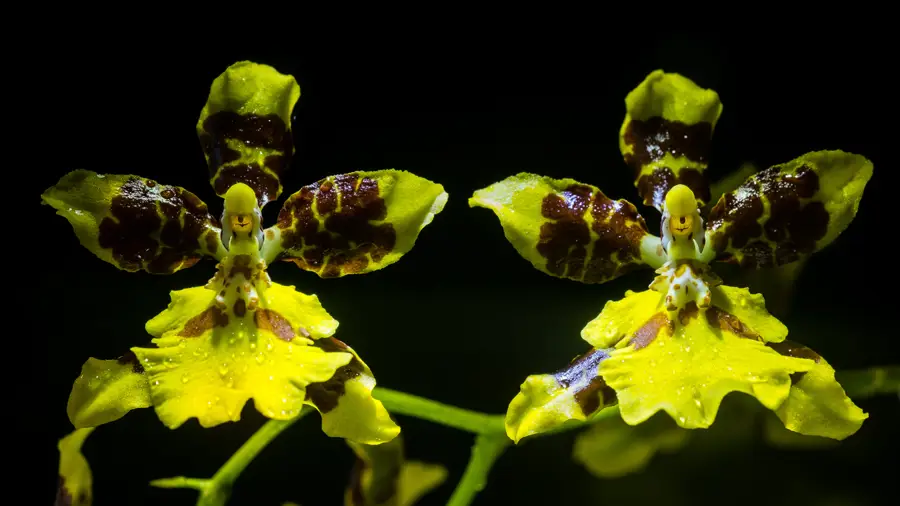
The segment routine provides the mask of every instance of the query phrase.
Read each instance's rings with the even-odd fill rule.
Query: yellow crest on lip
[[[666,209],[672,216],[685,216],[693,213],[697,208],[697,203],[693,191],[687,186],[679,183],[670,189],[665,198]]]
[[[251,213],[257,206],[257,200],[254,191],[247,185],[243,183],[236,183],[228,189],[225,195],[225,210],[230,213],[245,214]]]

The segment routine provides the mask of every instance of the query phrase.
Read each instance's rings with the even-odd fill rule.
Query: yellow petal
[[[357,457],[348,488],[345,493],[345,506],[413,506],[416,501],[446,480],[447,471],[443,466],[415,461],[407,461],[404,455],[402,438],[398,437],[386,444],[373,446],[347,442]]]
[[[772,346],[775,350],[787,356],[808,358],[814,361],[815,365],[807,371],[792,376],[792,385],[788,398],[774,411],[788,430],[807,435],[842,440],[857,432],[868,415],[855,405],[835,379],[835,371],[822,357],[807,347],[787,341]]]
[[[89,427],[82,429],[77,429],[59,441],[57,446],[60,454],[59,465],[59,485],[55,504],[73,506],[91,506],[93,498],[92,489],[92,474],[88,463],[81,451],[82,446],[85,440],[94,429]]]
[[[359,172],[328,177],[305,187],[288,198],[280,212],[277,225],[266,229],[263,256],[268,262],[277,259],[294,261],[301,268],[315,272],[321,277],[337,277],[349,274],[362,274],[383,268],[394,263],[412,249],[419,234],[443,209],[448,197],[442,186],[408,172],[395,170],[383,170],[371,172]]]
[[[519,254],[539,270],[553,276],[589,283],[603,283],[636,269],[647,267],[659,268],[664,262],[660,239],[648,233],[645,222],[633,204],[625,200],[612,201],[597,188],[571,179],[555,179],[527,173],[520,173],[476,192],[469,200],[469,206],[491,209],[498,216],[506,237]]]
[[[370,369],[349,346],[334,338],[326,338],[315,341],[315,345],[330,353],[350,353],[353,357],[349,363],[339,368],[331,378],[326,381],[309,384],[306,389],[307,404],[314,406],[322,415],[322,430],[329,436],[342,438],[368,445],[376,445],[390,441],[397,437],[400,431],[381,402],[373,398],[371,393],[376,383],[375,379]]]
[[[521,386],[520,391],[511,402],[506,415],[505,424],[507,436],[516,443],[524,437],[551,430],[570,420],[586,420],[604,407],[615,404],[615,394],[598,374],[598,365],[608,358],[609,350],[593,349],[572,361],[567,367],[553,374],[530,375]]]
[[[150,391],[145,373],[132,352],[116,360],[100,360],[90,357],[83,366],[81,373],[74,384],[68,400],[67,413],[72,424],[77,428],[93,427],[119,419],[133,409],[151,407]]]
[[[272,308],[272,299],[268,290],[262,294],[259,307],[250,318],[240,319],[219,309],[214,302],[216,292],[205,288],[196,287],[172,292],[172,301],[168,308],[146,324],[147,331],[156,337],[153,342],[158,348],[132,348],[146,371],[154,406],[161,421],[171,428],[176,428],[192,417],[197,417],[201,426],[208,427],[239,419],[242,407],[252,397],[259,412],[273,419],[289,419],[297,414],[305,402],[307,384],[327,381],[354,357],[350,352],[327,352],[303,334],[304,329],[315,329],[319,332],[336,327],[336,323],[320,306],[315,296],[295,295],[302,302],[290,321]]]
[[[715,91],[701,88],[685,76],[656,70],[626,96],[626,115],[620,130],[620,150],[629,166],[633,169],[635,185],[645,205],[651,205],[661,210],[667,191],[678,184],[684,184],[692,190],[700,206],[709,200],[710,189],[704,174],[710,153],[711,139],[717,121],[722,111],[722,105]]]
[[[709,256],[753,268],[784,265],[808,256],[830,244],[845,230],[856,215],[865,187],[873,173],[873,163],[862,156],[841,151],[819,151],[809,153],[783,164],[774,166],[751,176],[740,187],[722,196],[712,210],[707,223],[707,243],[711,245]]]
[[[658,411],[664,410],[683,428],[706,428],[714,422],[722,397],[731,392],[743,392],[755,397],[768,409],[775,409],[787,398],[791,386],[790,375],[795,372],[807,371],[815,364],[809,360],[783,356],[766,346],[756,332],[763,328],[752,329],[733,315],[714,305],[708,309],[686,308],[671,321],[665,312],[646,312],[643,317],[646,323],[624,342],[625,346],[611,352],[608,359],[600,363],[600,374],[617,395],[623,420],[633,425],[643,422]],[[640,315],[634,314],[631,321],[641,321]]]
[[[294,77],[282,74],[270,66],[247,61],[242,61],[229,66],[212,84],[207,102],[201,112],[196,128],[209,167],[210,181],[218,196],[223,196],[231,186],[238,182],[246,184],[255,191],[260,207],[278,198],[282,190],[281,177],[289,167],[294,150],[291,126],[291,113],[300,96],[300,89]]]
[[[70,223],[81,244],[99,258],[123,270],[134,272],[139,270],[159,274],[171,273],[192,266],[206,254],[218,259],[224,254],[218,221],[209,213],[206,204],[191,192],[179,187],[160,184],[152,180],[132,175],[108,174],[104,175],[85,170],[77,170],[64,175],[57,184],[42,193],[42,202],[51,206]]]
[[[611,300],[606,302],[603,309],[599,315],[585,326],[581,332],[581,337],[595,348],[605,348],[612,347],[619,343],[627,336],[631,336],[647,323],[649,316],[661,311],[663,299],[660,293],[650,290],[636,292],[628,290],[623,299],[616,301]]]
[[[657,415],[637,426],[628,425],[618,416],[606,418],[595,424],[577,436],[572,456],[594,475],[603,478],[616,478],[641,471],[648,465],[654,455],[659,452],[669,453],[681,449],[688,441],[690,432],[677,426],[669,417]]]

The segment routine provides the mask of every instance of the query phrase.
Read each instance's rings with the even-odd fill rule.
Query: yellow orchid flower
[[[275,260],[289,261],[324,278],[366,273],[389,266],[411,250],[420,231],[443,209],[448,197],[442,186],[412,174],[398,170],[363,171],[330,176],[300,189],[285,200],[276,224],[263,229],[261,208],[282,194],[281,177],[288,168],[294,151],[290,116],[301,92],[295,77],[281,74],[270,66],[245,61],[234,64],[215,79],[196,126],[215,194],[225,199],[222,218],[211,216],[205,203],[188,190],[134,175],[99,174],[85,170],[72,171],[43,193],[42,200],[70,222],[80,243],[101,259],[123,270],[167,274],[192,266],[206,255],[218,261],[217,272],[205,286],[172,291],[170,306],[145,324],[153,345],[133,348],[117,360],[88,359],[72,389],[67,414],[77,428],[92,427],[120,418],[133,409],[152,406],[163,423],[172,429],[195,417],[204,428],[239,419],[243,405],[252,398],[258,411],[271,419],[292,419],[304,405],[313,405],[322,415],[324,433],[368,444],[380,444],[396,437],[400,430],[380,402],[370,395],[376,382],[370,370],[351,348],[334,337],[339,323],[324,310],[317,297],[271,281],[266,269]]]
[[[622,419],[632,426],[663,410],[682,428],[707,428],[713,423],[724,395],[744,391],[775,412],[790,431],[842,440],[856,431],[867,416],[845,394],[828,362],[808,348],[786,340],[788,329],[766,310],[764,298],[745,289],[725,286],[709,265],[714,261],[730,262],[752,269],[783,266],[800,261],[834,241],[855,217],[862,193],[873,172],[873,164],[862,156],[841,151],[816,151],[748,176],[740,186],[721,195],[704,222],[700,212],[711,196],[705,177],[712,134],[723,107],[716,92],[701,88],[683,76],[657,70],[626,97],[626,115],[620,131],[620,148],[644,203],[661,212],[661,238],[651,234],[633,203],[608,198],[599,188],[575,181],[522,173],[475,192],[468,204],[491,209],[498,217],[508,240],[524,258],[546,274],[587,283],[602,283],[642,268],[656,269],[657,276],[645,292],[627,292],[624,300],[607,302],[600,315],[583,329],[581,335],[593,348],[555,374],[530,375],[508,407],[506,432],[513,441],[554,428],[568,420],[585,420],[604,407],[618,403]]]

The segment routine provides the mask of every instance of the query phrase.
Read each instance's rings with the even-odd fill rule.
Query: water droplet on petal
[[[219,374],[223,376],[225,376],[228,372],[228,365],[227,363],[223,363],[220,367],[219,370]]]
[[[249,344],[251,350],[255,350],[257,346],[256,342],[251,342],[250,345]]]
[[[678,418],[679,422],[683,424],[686,420],[686,417],[682,416],[681,416]]]
[[[186,374],[184,374],[181,379],[182,383],[187,383],[189,380],[190,379],[188,375]]]
[[[268,341],[266,347],[267,351],[272,351],[273,347],[273,345],[271,341]]]
[[[264,363],[266,359],[266,357],[264,353],[261,352],[257,354],[255,358],[256,362],[260,364]]]
[[[154,386],[158,386],[160,382],[159,380],[155,380],[154,382]]]

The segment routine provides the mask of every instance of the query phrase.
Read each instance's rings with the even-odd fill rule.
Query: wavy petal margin
[[[640,268],[659,268],[665,261],[659,238],[649,233],[644,220],[633,204],[625,200],[613,201],[597,188],[571,179],[557,179],[526,173],[520,173],[476,192],[469,200],[470,207],[480,207],[492,210],[499,219],[506,237],[519,254],[539,270],[552,276],[590,283],[603,283]]]
[[[684,184],[692,190],[701,207],[710,199],[710,186],[704,174],[709,162],[711,140],[715,126],[722,111],[722,105],[715,91],[701,88],[689,79],[678,74],[656,70],[626,96],[626,115],[620,130],[620,150],[626,162],[634,171],[635,185],[645,205],[652,205],[661,211],[667,191],[678,184]]]
[[[873,173],[873,163],[863,156],[841,151],[819,151],[808,153],[784,164],[774,166],[753,175],[735,190],[724,194],[710,212],[706,233],[708,249],[705,253],[709,260],[716,259],[739,264],[744,267],[759,268],[785,265],[805,258],[832,243],[849,225],[855,217],[865,188]]]
[[[81,244],[99,258],[123,270],[133,272],[141,270],[156,274],[168,274],[195,265],[204,255],[219,259],[226,253],[221,241],[221,228],[218,220],[209,214],[207,205],[191,192],[179,187],[160,184],[153,180],[133,175],[101,174],[85,170],[75,170],[62,177],[59,182],[42,194],[42,202],[51,206],[70,223]]]
[[[282,191],[281,178],[290,165],[294,150],[291,122],[291,113],[300,96],[300,88],[294,77],[277,72],[273,67],[243,60],[230,66],[212,84],[207,102],[201,112],[196,129],[209,168],[210,182],[218,195],[222,197],[233,184],[241,182],[248,185],[256,193],[260,209],[269,202],[278,198]]]
[[[239,419],[244,404],[252,397],[258,411],[272,419],[290,419],[297,415],[304,404],[315,406],[323,415],[323,430],[333,437],[343,437],[369,444],[385,442],[400,432],[379,401],[370,396],[375,381],[367,367],[350,348],[332,337],[339,324],[322,307],[315,295],[304,295],[287,286],[274,283],[260,293],[259,306],[240,318],[219,308],[215,303],[216,291],[199,287],[172,292],[171,306],[146,324],[157,348],[132,348],[146,370],[154,407],[161,421],[170,428],[177,428],[190,418],[197,418],[201,426],[208,427]]]
[[[315,272],[322,278],[338,277],[350,274],[362,274],[381,269],[396,262],[412,249],[420,233],[443,209],[449,197],[442,186],[408,172],[395,170],[384,170],[331,176],[305,187],[288,198],[280,212],[277,225],[265,230],[265,241],[262,252],[267,263],[277,259],[292,261],[305,270]]]

